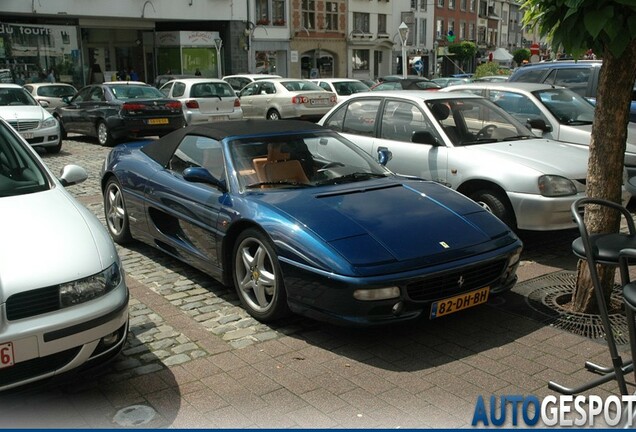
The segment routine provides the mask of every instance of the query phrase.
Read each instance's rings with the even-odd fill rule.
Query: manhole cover
[[[125,427],[132,427],[146,424],[153,420],[157,412],[151,407],[143,405],[134,405],[119,410],[112,420],[119,425]]]
[[[563,330],[592,339],[605,341],[605,333],[600,315],[595,314],[587,314],[574,312],[567,310],[563,306],[570,300],[576,281],[576,274],[561,272],[542,277],[540,287],[530,292],[527,296],[527,302],[530,307],[548,317],[550,325]],[[609,313],[609,319],[614,337],[617,344],[629,344],[629,338],[626,319],[622,313]],[[610,310],[619,310],[622,306],[620,286],[615,286],[611,294],[610,305]]]

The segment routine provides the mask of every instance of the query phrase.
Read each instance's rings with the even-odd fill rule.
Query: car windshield
[[[448,137],[455,146],[471,145],[534,138],[529,129],[501,108],[485,98],[459,98],[430,100],[425,103]]]
[[[299,80],[294,81],[282,81],[281,83],[286,90],[291,91],[323,91],[325,90],[314,83],[309,81]]]
[[[5,123],[0,123],[0,197],[4,197],[20,195],[37,192],[49,189],[49,184],[45,172],[18,137],[13,133]]]
[[[577,93],[565,88],[556,88],[532,92],[550,112],[558,119],[559,123],[567,125],[581,125],[592,124],[594,117],[594,106]]]
[[[111,85],[110,88],[115,98],[120,100],[139,99],[148,99],[165,98],[161,91],[154,87],[142,85],[116,84],[118,85]]]
[[[15,88],[0,88],[0,106],[21,106],[28,105],[26,106],[40,105],[25,89],[21,88]]]
[[[214,98],[231,97],[235,98],[236,94],[229,84],[222,82],[205,82],[201,83],[193,84],[191,91],[191,97],[200,98]]]
[[[390,172],[353,144],[341,136],[330,131],[309,133],[276,135],[264,137],[243,138],[232,140],[230,144],[232,164],[235,168],[241,190],[279,188],[302,188],[356,182],[387,176]]]
[[[361,82],[355,81],[348,81],[344,82],[334,82],[333,85],[338,95],[350,95],[356,93],[370,91],[369,87]]]
[[[76,92],[76,88],[66,85],[49,85],[45,86],[41,86],[37,88],[37,95],[44,97],[55,97],[59,98],[66,97],[72,97]]]

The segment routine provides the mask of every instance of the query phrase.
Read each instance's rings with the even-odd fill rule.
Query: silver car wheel
[[[130,233],[129,220],[126,210],[122,189],[116,179],[113,178],[108,181],[104,194],[104,211],[107,224],[110,234],[117,243],[123,244],[127,242],[132,238]]]
[[[112,139],[105,123],[101,121],[98,125],[97,130],[97,137],[100,145],[104,146],[108,146],[112,143]]]
[[[241,242],[237,250],[235,266],[236,276],[238,287],[243,298],[249,307],[258,313],[266,313],[272,306],[277,288],[276,274],[274,268],[274,264],[269,253],[261,241],[252,237],[248,237]]]

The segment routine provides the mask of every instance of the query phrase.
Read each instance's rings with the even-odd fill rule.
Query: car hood
[[[39,105],[28,106],[24,105],[12,105],[10,106],[4,106],[0,107],[0,117],[8,121],[19,119],[29,119],[42,121],[52,115]]]
[[[482,160],[488,160],[491,164],[506,163],[511,170],[511,163],[528,168],[542,174],[560,175],[572,179],[579,179],[586,178],[589,149],[585,146],[543,139],[527,139],[529,140],[507,141],[479,145],[465,146],[472,151],[479,152]]]
[[[273,194],[263,194],[261,199],[293,218],[302,226],[306,226],[354,265],[370,265],[386,262],[424,260],[429,264],[468,256],[512,242],[514,237],[506,226],[495,217],[467,198],[443,186],[431,182],[410,180],[406,182],[384,181],[372,183],[364,182],[344,188],[340,187],[330,192],[297,193],[282,201]]]
[[[16,293],[71,281],[98,273],[116,260],[116,251],[103,225],[85,208],[75,201],[59,184],[53,189],[43,192],[0,198],[0,212],[3,222],[0,226],[0,236],[3,245],[0,249],[0,303],[4,303],[9,296]]]

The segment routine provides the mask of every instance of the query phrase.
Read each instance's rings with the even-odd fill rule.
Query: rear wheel
[[[472,200],[476,202],[485,209],[496,216],[512,229],[516,229],[516,222],[513,211],[510,208],[505,197],[502,196],[501,192],[487,189],[483,189],[472,193],[469,196]]]
[[[99,144],[103,146],[112,146],[114,142],[111,134],[106,125],[104,121],[99,121],[97,128],[97,136]]]
[[[119,183],[116,178],[112,177],[108,181],[106,185],[103,197],[104,211],[107,225],[109,232],[114,240],[119,244],[125,244],[131,241],[132,237],[130,231],[129,220],[124,200],[123,191]]]
[[[267,119],[272,120],[280,120],[280,114],[277,110],[273,109],[272,109],[268,111],[267,115]]]

